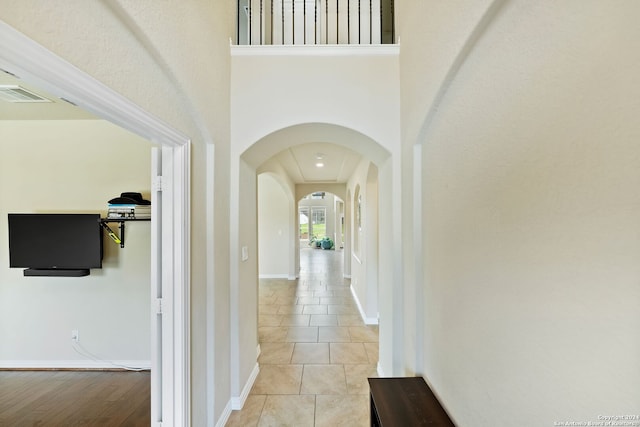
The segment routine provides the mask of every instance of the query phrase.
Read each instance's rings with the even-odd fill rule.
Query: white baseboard
[[[287,274],[259,274],[259,279],[288,279],[289,281],[289,275]]]
[[[82,360],[0,360],[0,369],[56,369],[136,369],[145,370],[151,368],[151,360],[122,360],[104,361]]]
[[[231,406],[231,402],[228,402],[216,424],[215,423],[215,427],[224,427],[228,421],[232,411]]]
[[[259,366],[257,362],[242,391],[241,395],[236,397],[232,397],[231,402],[231,409],[236,410],[241,410],[243,407],[245,402],[256,379],[258,375],[259,371]]]
[[[357,295],[353,286],[354,285],[350,285],[350,287],[351,293],[355,301],[360,315],[363,320],[364,323],[368,325],[376,325],[379,323],[378,318],[373,318],[367,317],[363,310]]]

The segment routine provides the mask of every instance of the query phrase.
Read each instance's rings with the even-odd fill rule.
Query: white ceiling
[[[294,146],[284,150],[271,158],[268,162],[275,162],[281,165],[294,183],[346,183],[361,159],[361,155],[340,145],[322,142]],[[0,85],[17,85],[52,101],[51,102],[23,103],[13,103],[0,99],[0,120],[71,120],[100,119],[93,115],[10,75],[0,71]],[[316,165],[320,162],[324,163],[323,168]]]
[[[304,144],[288,148],[273,157],[272,160],[280,164],[295,183],[346,183],[361,160],[361,156],[355,152],[346,148],[335,144],[317,142],[319,143]],[[317,163],[321,163],[325,166],[319,167]]]

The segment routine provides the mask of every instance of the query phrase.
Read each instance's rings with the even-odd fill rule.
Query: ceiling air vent
[[[22,87],[15,85],[0,85],[0,99],[8,102],[17,103],[32,103],[53,102]]]

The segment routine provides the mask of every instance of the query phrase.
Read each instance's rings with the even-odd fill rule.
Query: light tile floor
[[[260,371],[243,409],[232,413],[226,426],[369,426],[369,391],[367,378],[376,376],[378,357],[378,327],[364,324],[351,294],[348,280],[343,278],[343,252],[303,248],[301,252],[300,278],[295,281],[277,279],[259,280],[259,336],[261,351],[259,359]]]

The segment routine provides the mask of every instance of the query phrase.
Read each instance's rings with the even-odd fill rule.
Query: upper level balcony
[[[394,0],[237,0],[237,45],[374,45],[395,43],[394,12]]]

